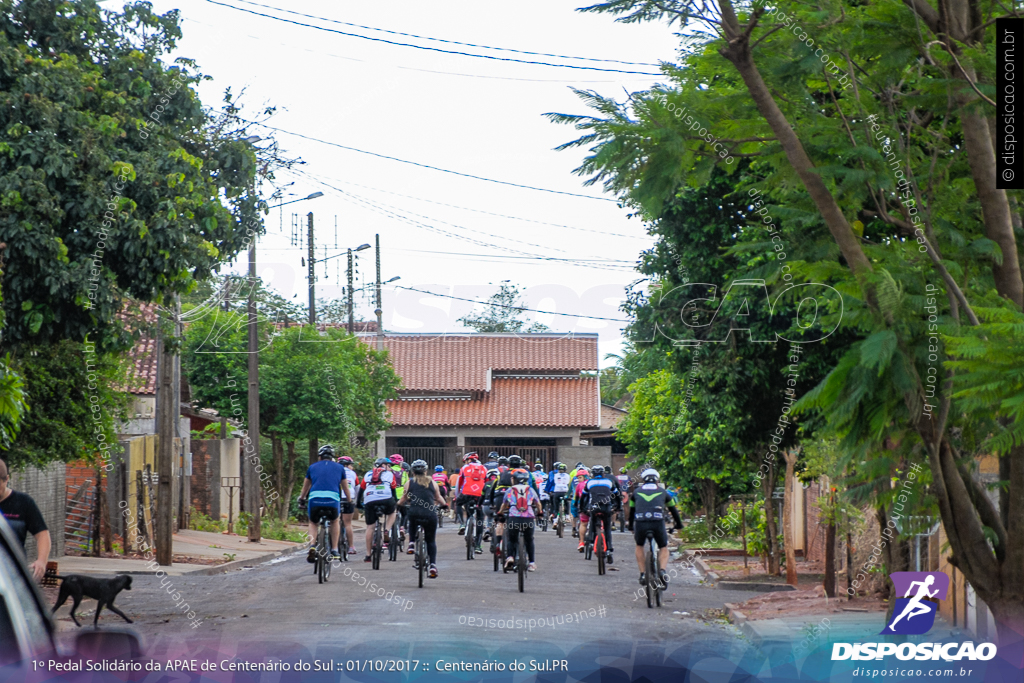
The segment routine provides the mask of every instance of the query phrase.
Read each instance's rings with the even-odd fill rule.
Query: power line
[[[523,307],[469,299],[442,294],[438,294],[424,290],[397,285],[395,285],[395,289],[404,289],[409,291],[413,291],[439,297],[496,307],[524,311],[535,312],[544,314],[586,319],[628,323],[634,322],[633,321],[624,319],[617,319],[576,314],[561,313],[527,308]]]
[[[488,258],[523,259],[549,261],[561,261],[577,263],[589,263],[587,262],[612,264],[623,263],[629,263],[629,261],[609,259],[574,259],[553,257],[533,256],[500,255],[496,254],[472,254],[460,252],[452,252],[416,249],[406,249],[396,248],[395,251],[406,251],[410,252],[473,257]]]
[[[651,76],[660,76],[663,74],[596,67],[560,64],[486,55],[482,55],[399,42],[352,33],[301,22],[271,15],[244,8],[234,6],[214,0],[206,0],[208,3],[281,22],[313,29],[330,33],[398,46],[449,54],[506,62],[511,62],[546,66],[560,68]]]
[[[464,173],[389,156],[352,147],[297,133],[263,123],[252,121],[235,116],[237,120],[318,143],[364,154],[375,157],[398,162],[463,177],[524,189],[610,202],[617,202],[617,200],[607,198],[531,186],[488,178]],[[206,0],[210,3],[214,0]]]
[[[298,12],[245,0],[233,0],[240,3],[311,19],[368,30],[406,37],[476,48],[517,53],[538,56],[585,61],[623,64],[627,65],[659,67],[658,63],[647,63],[610,59],[580,57],[538,52],[468,43],[406,33],[356,24]]]

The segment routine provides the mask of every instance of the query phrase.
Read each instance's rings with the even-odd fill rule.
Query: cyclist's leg
[[[367,556],[371,555],[372,551],[372,544],[374,531],[377,521],[381,514],[380,506],[375,502],[364,504],[364,514],[366,522],[365,543]]]
[[[663,521],[655,531],[655,541],[658,548],[658,564],[659,572],[664,572],[667,565],[669,554],[667,530]]]
[[[646,528],[642,523],[634,522],[635,556],[639,570],[642,574],[645,570],[646,538]]]
[[[435,514],[429,514],[424,516],[421,522],[424,533],[424,540],[426,544],[430,565],[436,564],[437,544],[436,545],[437,517]]]
[[[506,525],[506,533],[508,533],[508,541],[509,555],[506,559],[506,565],[515,555],[518,543],[519,529],[519,525],[510,520],[509,524]]]
[[[343,512],[342,517],[342,522],[347,541],[349,548],[354,548],[354,542],[353,520],[354,512],[354,504],[348,502],[346,509],[352,509],[353,512]]]
[[[307,514],[309,531],[308,532],[311,545],[315,545],[318,534],[318,519],[314,522],[314,515],[313,511],[314,509],[312,501],[307,502]]]
[[[604,524],[604,532],[607,552],[610,553],[613,551],[612,538],[612,521],[614,517],[613,513],[609,512],[610,513],[602,513],[601,512]]]
[[[341,527],[341,523],[340,514],[331,521],[330,528],[331,550],[337,550],[339,546]]]
[[[527,552],[529,564],[535,562],[535,551],[534,534],[535,526],[533,518],[527,518],[520,522],[523,526],[522,533],[526,534],[524,540]]]
[[[482,499],[478,501],[475,512],[476,524],[475,539],[475,545],[479,547],[482,543],[483,529],[484,523],[482,507]]]

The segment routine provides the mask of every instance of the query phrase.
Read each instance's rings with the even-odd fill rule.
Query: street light
[[[366,242],[356,248],[347,250],[347,284],[348,300],[347,304],[348,318],[348,322],[347,329],[349,335],[353,334],[354,328],[354,321],[353,280],[354,272],[353,253],[368,249],[372,246]]]
[[[293,203],[318,198],[324,196],[322,192],[315,192],[303,198],[296,199],[285,202],[268,207],[268,209],[276,208]]]

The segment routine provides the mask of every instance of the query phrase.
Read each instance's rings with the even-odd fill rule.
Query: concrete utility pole
[[[354,294],[353,289],[354,285],[353,260],[353,253],[351,247],[347,251],[347,305],[348,321],[347,330],[349,335],[352,335],[354,331]]]
[[[314,230],[314,223],[313,212],[307,213],[308,225],[308,254],[307,258],[308,264],[309,307],[309,324],[315,327],[316,323],[315,290],[315,263]]]
[[[172,481],[175,431],[174,427],[175,409],[178,402],[173,395],[175,354],[170,350],[162,332],[158,342],[158,377],[156,423],[158,438],[157,463],[157,503],[154,530],[157,563],[162,566],[171,566],[173,557],[172,536]],[[172,337],[177,331],[176,320]]]
[[[248,314],[248,416],[246,434],[250,442],[242,448],[245,509],[251,516],[248,532],[250,542],[259,542],[261,538],[261,485],[255,467],[259,460],[259,414],[258,337],[256,307],[256,248],[254,239],[249,250],[249,293],[247,310]]]
[[[382,351],[384,338],[382,324],[382,297],[380,243],[379,234],[375,234],[376,272],[376,304],[375,313],[377,322],[376,339],[376,346],[378,351]]]

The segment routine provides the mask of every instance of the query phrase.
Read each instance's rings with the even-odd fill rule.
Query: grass
[[[293,527],[299,523],[292,517],[286,522],[281,522],[277,517],[266,517],[261,520],[261,536],[267,539],[303,543],[307,541],[307,532]],[[221,533],[227,531],[227,522],[223,520],[216,520],[198,511],[193,508],[190,517],[190,529],[205,532]],[[247,535],[249,516],[243,512],[235,522],[233,532],[238,535]]]

